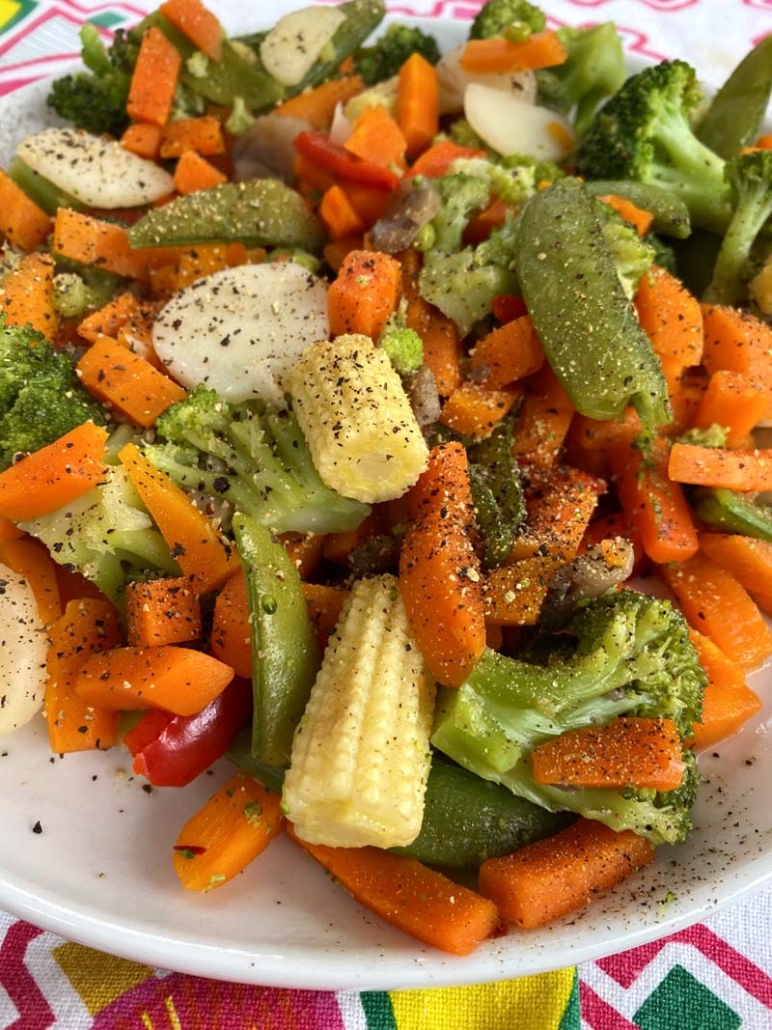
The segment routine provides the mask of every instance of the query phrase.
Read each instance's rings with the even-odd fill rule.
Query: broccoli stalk
[[[577,154],[578,171],[586,179],[628,179],[662,187],[681,199],[689,210],[693,224],[722,234],[726,228],[731,212],[728,188],[724,176],[724,161],[700,142],[693,132],[690,119],[703,97],[694,70],[685,61],[663,61],[629,78],[596,114],[579,143]]]
[[[369,506],[342,496],[324,485],[313,464],[309,449],[293,413],[287,409],[276,413],[264,413],[259,402],[226,403],[210,388],[198,386],[183,400],[167,409],[154,425],[160,442],[144,444],[144,452],[155,466],[167,472],[180,487],[222,503],[221,522],[227,527],[234,510],[250,516],[279,533],[289,531],[323,533],[355,529],[369,512]]]
[[[526,0],[487,0],[473,19],[469,34],[469,39],[484,39],[507,34],[516,39],[521,39],[530,34],[543,31],[546,25],[546,17],[540,9]]]
[[[381,37],[371,45],[358,47],[352,54],[354,69],[368,87],[395,76],[403,64],[413,53],[417,53],[431,64],[436,65],[440,58],[440,50],[436,39],[418,27],[395,23],[389,25]]]
[[[98,586],[105,595],[116,603],[121,602],[126,583],[131,580],[161,575],[180,576],[181,572],[168,547],[143,505],[124,467],[120,465],[108,465],[101,483],[74,501],[40,518],[20,523],[21,527],[45,544],[56,562],[67,568],[76,570]]]
[[[552,68],[537,72],[539,102],[567,114],[571,114],[577,138],[584,134],[601,102],[618,91],[626,79],[624,51],[614,23],[608,22],[585,28],[561,27],[555,31],[567,54],[565,62]]]
[[[484,209],[494,195],[513,205],[521,205],[535,190],[535,176],[533,167],[506,167],[481,158],[455,161],[450,174],[434,181],[442,202],[440,211],[419,233],[416,244],[425,254],[419,281],[420,293],[425,300],[433,304],[456,323],[462,337],[468,333],[475,322],[491,313],[494,296],[517,292],[517,281],[512,265],[513,216],[475,247],[464,244],[464,233],[473,216]]]
[[[658,843],[682,841],[690,828],[689,810],[694,800],[697,778],[689,751],[685,749],[686,772],[681,787],[665,793],[607,788],[570,790],[534,782],[529,755],[532,747],[567,730],[606,722],[623,714],[672,719],[685,742],[692,734],[692,723],[700,719],[705,676],[689,638],[685,619],[669,602],[626,590],[593,599],[573,617],[566,630],[574,639],[569,649],[565,637],[555,638],[557,649],[542,664],[512,658],[487,650],[459,690],[442,689],[432,744],[462,765],[486,779],[502,783],[515,793],[553,811],[566,810],[599,820],[616,830],[631,829]]]
[[[746,280],[752,248],[760,232],[772,215],[772,150],[758,150],[738,155],[727,162],[726,173],[734,201],[734,210],[716,259],[712,277],[703,297],[703,301],[716,304],[735,305],[747,298]]]
[[[3,313],[0,317],[0,470],[8,468],[17,455],[31,453],[51,443],[79,425],[89,420],[101,425],[105,422],[104,410],[82,386],[76,374],[74,357],[67,352],[58,350],[40,333],[28,326],[23,328],[7,325]]]

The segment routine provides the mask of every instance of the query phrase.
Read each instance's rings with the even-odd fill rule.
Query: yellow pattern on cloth
[[[559,1030],[573,989],[575,970],[565,970],[483,985],[425,990],[389,992],[398,1030],[447,1030],[461,1016],[465,1030]]]

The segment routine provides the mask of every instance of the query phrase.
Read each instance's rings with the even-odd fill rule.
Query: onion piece
[[[527,103],[535,103],[537,87],[535,74],[529,70],[504,73],[490,73],[470,72],[463,69],[460,64],[464,45],[460,45],[447,52],[441,59],[437,66],[440,110],[440,114],[458,114],[463,110],[465,89],[471,84],[481,84],[517,97]]]
[[[295,86],[301,83],[339,27],[345,20],[345,15],[340,8],[315,5],[288,13],[279,19],[260,44],[260,58],[266,71],[282,84],[288,86]]]
[[[45,694],[47,641],[46,632],[33,592],[26,579],[0,563],[0,623],[3,627],[2,645],[0,652],[0,737],[7,735],[31,720],[42,707]]]
[[[114,140],[69,127],[52,127],[22,138],[15,154],[30,168],[76,200],[89,207],[112,209],[137,207],[152,203],[170,194],[174,189],[171,175],[154,162],[131,153]]]
[[[245,181],[262,178],[277,178],[289,184],[293,183],[296,152],[292,143],[300,133],[312,127],[305,119],[269,114],[257,118],[251,127],[235,141],[233,152],[234,180]]]
[[[232,267],[205,277],[175,295],[159,313],[153,327],[153,349],[171,375],[187,388],[205,384],[230,403],[259,398],[278,409],[284,405],[284,379],[305,349],[313,343],[330,338],[327,310],[327,282],[293,261]]]
[[[567,119],[552,110],[525,102],[513,95],[479,84],[473,84],[467,87],[464,98],[464,113],[472,128],[486,144],[501,155],[519,154],[541,160],[559,162],[574,148],[575,140],[571,126]]]

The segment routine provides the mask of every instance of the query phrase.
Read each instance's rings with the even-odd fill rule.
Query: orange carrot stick
[[[524,315],[508,322],[482,337],[476,344],[470,356],[470,377],[490,388],[502,387],[539,371],[544,364],[545,356],[530,316]]]
[[[213,187],[228,181],[226,175],[194,150],[186,150],[179,159],[173,175],[174,190],[181,195],[186,195]]]
[[[440,414],[439,421],[444,425],[463,435],[478,439],[486,438],[515,406],[522,395],[516,384],[498,388],[466,380],[452,392],[443,405]]]
[[[127,444],[119,453],[119,457],[184,574],[201,594],[218,588],[228,579],[238,565],[238,559],[232,547],[219,532],[212,521],[192,503],[186,494],[163,472],[155,468],[133,444]]]
[[[0,515],[18,521],[39,518],[76,499],[98,484],[104,473],[104,452],[108,431],[88,421],[47,446],[29,455],[0,473]]]
[[[143,582],[129,582],[125,588],[126,636],[128,644],[135,647],[156,646],[194,641],[201,637],[202,622],[199,598],[185,577],[172,577]]]
[[[222,155],[227,151],[221,121],[213,115],[201,115],[196,117],[183,118],[170,122],[161,129],[161,140],[159,148],[160,157],[166,159],[180,158],[186,151],[192,150],[204,157]]]
[[[772,450],[758,449],[751,450],[701,446],[676,441],[672,446],[668,463],[668,475],[673,482],[748,492],[772,490]]]
[[[711,375],[694,414],[692,424],[694,428],[709,428],[715,424],[727,430],[726,445],[731,448],[747,446],[751,431],[765,416],[770,407],[771,396],[769,391],[764,389],[760,383],[742,373],[719,369]]]
[[[669,719],[663,719],[624,716],[613,719],[606,726],[590,726],[568,731],[535,747],[531,753],[533,775],[537,783],[573,788],[607,788],[623,789],[627,787],[665,791],[677,788],[682,782],[684,770],[681,739],[675,723]]]
[[[180,54],[159,28],[152,26],[145,30],[132,76],[127,103],[127,112],[132,120],[163,126],[168,120],[171,111],[182,61]]]
[[[513,443],[513,453],[517,460],[525,464],[547,468],[553,466],[559,458],[575,409],[573,403],[549,365],[545,363],[540,370],[524,381],[526,392],[515,423]]]
[[[103,335],[86,350],[76,366],[82,385],[101,401],[106,402],[140,426],[150,427],[165,409],[186,397],[186,391],[167,375],[117,341]]]
[[[336,278],[331,284],[328,291],[328,311],[331,331],[334,336],[352,333],[361,333],[376,341],[388,318],[397,309],[401,288],[401,266],[392,256],[378,252],[358,250],[350,252],[346,257]]]
[[[497,930],[499,918],[495,904],[414,859],[372,847],[350,848],[310,844],[297,837],[288,825],[289,833],[303,849],[323,866],[333,878],[349,891],[358,902],[393,925],[427,944],[456,955],[467,955]]]
[[[139,647],[121,646],[86,656],[79,670],[74,689],[88,703],[109,709],[124,710],[160,709],[180,715],[191,715],[200,711],[218,696],[233,678],[234,670],[210,655],[183,646],[161,646]]]
[[[26,252],[33,251],[37,247],[44,243],[51,229],[52,221],[49,215],[28,197],[20,187],[4,171],[0,170],[0,236],[4,236],[11,244]]]
[[[109,601],[85,598],[68,602],[63,614],[48,629],[49,640],[45,710],[51,751],[61,754],[93,749],[106,749],[115,745],[118,737],[118,712],[93,705],[81,698],[75,691],[77,676],[86,655],[116,646],[120,640],[120,626],[116,610]]]
[[[746,671],[759,666],[772,652],[772,634],[755,602],[732,574],[702,554],[698,553],[684,561],[662,566],[658,569],[658,574],[675,596],[690,626],[712,639],[715,644]]]
[[[535,929],[586,906],[597,893],[615,886],[655,859],[655,848],[649,841],[629,830],[617,833],[601,823],[580,819],[556,835],[528,845],[511,855],[484,861],[480,869],[479,890],[495,902],[505,920],[522,929]]]
[[[210,642],[211,651],[218,659],[234,668],[236,675],[246,678],[252,678],[253,672],[251,637],[248,597],[243,569],[239,567],[225,583],[217,595],[215,601]]]
[[[297,118],[308,122],[313,129],[323,130],[330,127],[338,103],[343,104],[364,89],[364,83],[358,75],[349,75],[344,77],[332,79],[285,101],[276,106],[272,111],[272,115]]]
[[[693,724],[694,735],[693,746],[697,751],[709,747],[739,731],[745,722],[761,709],[762,701],[746,682],[745,673],[738,663],[729,658],[712,640],[691,628],[690,638],[696,649],[701,664],[708,678],[708,682],[704,690],[701,720]]]
[[[661,267],[654,267],[640,279],[635,301],[640,324],[649,337],[655,352],[660,358],[671,390],[678,377],[686,367],[698,365],[702,357],[703,345],[703,320],[699,302],[674,275]]]
[[[199,0],[166,0],[159,7],[161,14],[180,30],[200,50],[214,61],[220,61],[222,56],[222,45],[224,37],[224,31],[216,16]]]
[[[398,88],[396,102],[396,119],[406,142],[406,151],[408,158],[412,159],[423,152],[439,131],[439,83],[436,68],[418,53],[414,53],[403,64],[398,74]]]
[[[244,772],[237,772],[181,828],[174,847],[173,862],[175,871],[184,887],[190,890],[205,892],[218,888],[230,880],[261,854],[282,828],[284,821],[280,806],[282,796],[271,791]]]
[[[410,624],[421,652],[431,672],[442,684],[460,686],[485,646],[485,621],[480,568],[469,534],[471,505],[466,452],[460,445],[448,444],[435,448],[429,470],[413,488],[420,517],[409,528],[402,544],[399,566],[400,589]],[[439,465],[438,474],[432,465]]]
[[[567,58],[567,52],[555,32],[549,30],[533,33],[521,42],[513,42],[502,37],[468,40],[461,55],[461,69],[471,72],[507,72],[531,69],[536,70],[562,64]]]
[[[49,340],[55,341],[61,319],[54,304],[53,288],[55,265],[50,255],[34,252],[25,256],[18,265],[4,276],[0,293],[0,313],[5,312],[5,324],[21,327],[29,324]]]
[[[650,230],[654,217],[652,213],[640,208],[627,198],[614,194],[598,195],[600,200],[616,210],[624,220],[634,226],[639,235],[644,236]]]
[[[372,105],[366,107],[353,123],[351,132],[343,146],[346,150],[369,162],[389,168],[404,168],[405,162],[406,141],[398,122],[383,105]]]
[[[738,534],[702,532],[700,536],[700,550],[710,559],[731,573],[752,596],[761,609],[772,616],[772,542]]]
[[[39,613],[44,624],[48,626],[58,619],[62,612],[62,606],[57,573],[59,568],[46,547],[34,538],[25,535],[20,538],[0,539],[0,563],[11,569],[26,580],[33,592]]]

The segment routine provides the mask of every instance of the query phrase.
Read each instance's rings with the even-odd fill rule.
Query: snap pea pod
[[[530,843],[556,833],[575,819],[575,815],[565,812],[553,813],[515,795],[506,788],[481,778],[434,753],[427,785],[423,823],[419,836],[409,846],[391,849],[431,865],[462,869],[473,869],[487,858],[509,854]],[[258,762],[251,754],[249,734],[242,730],[228,750],[228,757],[245,771],[273,790],[281,793],[284,769]]]
[[[743,147],[753,145],[758,137],[772,94],[772,35],[768,35],[757,44],[739,63],[713,98],[696,131],[697,138],[722,158],[728,159],[738,154]]]
[[[420,834],[411,845],[393,850],[432,865],[454,868],[474,868],[487,858],[509,854],[532,842],[554,834],[574,820],[574,816],[565,812],[553,813],[521,798],[499,785],[488,781],[434,754],[427,785],[423,823]]]
[[[517,222],[514,245],[515,266],[522,293],[549,362],[580,414],[602,420],[620,419],[628,405],[635,406],[645,430],[651,432],[670,421],[668,391],[661,365],[625,294],[594,208],[594,199],[579,180],[568,176],[530,198]]]
[[[696,490],[691,499],[694,508],[701,522],[710,528],[721,532],[739,534],[772,542],[772,509],[770,505],[751,500],[742,494],[723,488]]]
[[[271,532],[249,516],[237,512],[232,521],[238,551],[246,577],[253,661],[253,711],[251,751],[255,759],[269,765],[285,765],[289,762],[293,733],[304,711],[319,664],[316,642],[297,569],[283,545],[275,540]]]
[[[261,179],[240,183],[226,183],[176,198],[163,206],[149,210],[130,227],[128,234],[130,245],[137,248],[199,244],[207,242],[242,242],[249,247],[267,246],[296,247],[313,253],[319,251],[327,239],[322,225],[299,194],[277,179]]]
[[[467,448],[471,486],[477,521],[484,545],[484,563],[490,568],[502,564],[510,553],[515,535],[526,517],[525,497],[518,467],[512,453],[512,422],[508,419],[502,423],[485,439],[469,444]]]
[[[687,206],[671,192],[659,186],[627,180],[592,180],[585,183],[588,191],[597,197],[611,194],[623,197],[653,216],[652,231],[680,239],[686,239],[691,233],[690,215]]]

